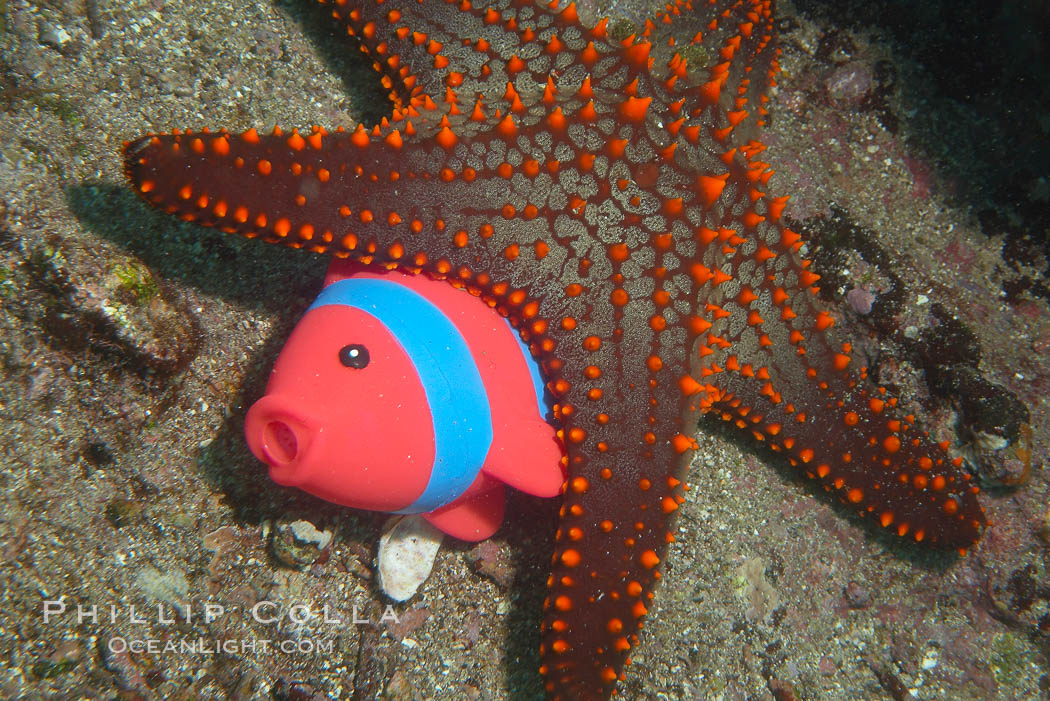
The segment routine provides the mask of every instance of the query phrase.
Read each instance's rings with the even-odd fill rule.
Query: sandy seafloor
[[[0,545],[0,698],[540,699],[536,632],[556,507],[519,497],[512,500],[505,527],[484,547],[446,546],[417,598],[396,607],[400,625],[377,622],[386,603],[375,587],[374,558],[382,516],[356,513],[274,485],[243,445],[243,414],[261,391],[281,342],[318,288],[325,261],[181,224],[141,205],[122,183],[120,143],[145,131],[187,127],[349,126],[382,110],[341,35],[310,2],[251,0],[6,0],[0,3],[0,106],[4,110],[0,152]],[[1037,699],[1050,695],[1050,582],[1047,456],[1050,343],[1046,266],[1050,110],[1044,74],[1047,15],[1031,3],[1004,3],[981,20],[961,16],[973,3],[931,4],[912,32],[871,20],[901,12],[894,2],[863,3],[864,13],[779,6],[784,56],[766,157],[778,170],[770,192],[794,195],[787,212],[804,229],[828,232],[832,303],[870,354],[879,380],[895,385],[936,434],[966,443],[973,431],[954,432],[960,399],[931,397],[911,340],[955,315],[975,343],[949,344],[1000,399],[1010,393],[1029,410],[1031,479],[1016,489],[994,485],[1019,473],[1025,457],[1014,445],[985,457],[983,502],[994,525],[965,559],[912,547],[872,530],[795,479],[787,466],[764,460],[704,429],[662,586],[622,690],[627,699]],[[253,621],[246,611],[260,600],[370,618],[362,625]],[[334,544],[313,564],[289,568],[275,554],[306,564],[319,555],[306,547],[280,549],[281,534],[298,518],[335,533]],[[151,641],[227,646],[223,652],[124,651],[123,643]],[[45,622],[44,601],[63,601],[69,609]],[[99,620],[77,620],[76,605],[99,607]],[[157,616],[177,604],[191,610],[167,623]],[[203,620],[208,603],[225,606],[225,616]],[[942,31],[968,33],[956,45]]]

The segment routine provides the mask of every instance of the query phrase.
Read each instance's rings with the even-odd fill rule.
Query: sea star
[[[146,136],[126,145],[126,174],[145,200],[184,219],[272,242],[444,278],[511,318],[541,364],[556,403],[569,473],[552,562],[541,650],[547,692],[555,699],[602,699],[612,695],[647,611],[670,534],[667,523],[683,499],[681,473],[696,443],[690,436],[699,414],[712,413],[778,452],[838,498],[900,535],[941,547],[967,548],[987,525],[969,478],[882,388],[874,389],[849,343],[837,337],[833,315],[821,307],[801,238],[780,220],[787,199],[766,193],[773,171],[758,157],[765,147],[756,139],[777,70],[772,0],[677,0],[626,37],[602,21],[590,29],[580,24],[575,6],[506,0],[475,8],[469,0],[323,1],[370,57],[393,104],[393,114],[373,129],[274,133],[180,132]]]

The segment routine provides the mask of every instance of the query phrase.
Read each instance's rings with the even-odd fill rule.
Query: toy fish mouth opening
[[[298,456],[299,442],[295,433],[288,424],[282,421],[271,421],[263,428],[262,443],[262,449],[266,457],[265,461],[274,466],[286,466],[294,462]]]
[[[289,400],[285,398],[264,397],[250,408],[245,420],[246,435],[251,452],[260,460],[268,465],[273,479],[282,484],[297,485],[308,476],[303,471],[309,472],[310,454],[316,451],[320,430],[316,422],[300,412],[288,409]]]

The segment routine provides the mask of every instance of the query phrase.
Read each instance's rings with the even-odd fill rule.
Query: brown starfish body
[[[373,62],[394,106],[391,116],[372,129],[272,133],[180,132],[142,137],[126,146],[127,175],[142,198],[184,219],[266,241],[447,279],[510,318],[543,366],[566,448],[568,475],[553,559],[543,632],[542,669],[552,699],[602,699],[612,694],[647,611],[670,534],[668,521],[683,500],[682,468],[696,445],[691,436],[698,414],[713,413],[776,451],[847,504],[900,535],[938,546],[966,548],[977,540],[986,522],[968,477],[896,405],[896,400],[871,385],[849,343],[837,337],[832,314],[821,308],[799,236],[780,221],[786,198],[768,194],[771,171],[756,139],[777,69],[772,0],[673,2],[631,36],[615,37],[605,20],[590,29],[580,24],[574,7],[507,0],[475,6],[468,0],[328,2]]]

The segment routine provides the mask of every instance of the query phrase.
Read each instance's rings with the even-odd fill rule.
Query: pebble
[[[279,522],[275,529],[271,543],[272,552],[277,559],[288,566],[297,568],[321,563],[326,560],[334,534],[328,530],[319,530],[310,522],[303,519],[290,522]]]
[[[866,315],[870,313],[876,297],[870,290],[862,287],[855,287],[847,292],[846,296],[846,300],[854,311],[861,315]]]
[[[54,378],[54,371],[48,366],[44,366],[35,369],[29,373],[29,386],[27,395],[30,400],[37,400],[49,394]]]
[[[75,641],[64,641],[58,645],[54,653],[43,659],[39,660],[33,664],[31,670],[34,676],[43,679],[55,678],[73,670],[84,657],[84,651],[79,642]]]
[[[872,89],[872,72],[866,64],[859,62],[850,62],[836,69],[828,79],[826,85],[829,97],[834,101],[842,103],[857,103],[864,99]]]
[[[385,524],[379,545],[378,560],[379,583],[382,591],[393,600],[403,602],[411,598],[429,575],[443,539],[442,532],[417,515],[391,517]]]
[[[180,571],[172,569],[164,573],[153,567],[144,567],[137,575],[135,581],[138,588],[147,598],[176,607],[184,606],[188,600],[190,586],[185,574]]]
[[[40,43],[56,50],[61,51],[72,40],[72,36],[61,26],[55,26],[45,20],[41,20],[38,29],[38,39]]]
[[[844,593],[847,605],[851,608],[856,609],[865,608],[871,604],[871,595],[869,590],[855,581],[849,581],[845,588]]]
[[[512,585],[516,572],[513,562],[504,549],[489,539],[476,545],[469,551],[468,555],[476,571],[488,577],[501,587],[507,589]]]

